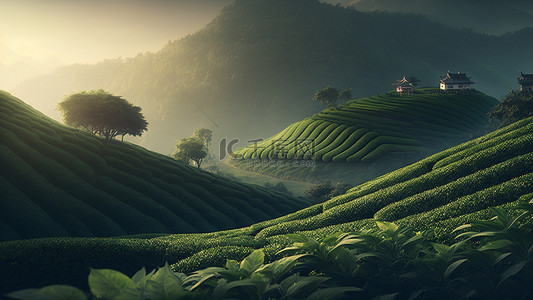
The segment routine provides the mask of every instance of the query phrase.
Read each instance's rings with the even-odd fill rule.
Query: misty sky
[[[19,55],[41,60],[57,59],[64,63],[92,63],[107,58],[130,57],[142,52],[159,50],[170,40],[177,39],[189,33],[195,32],[211,21],[230,0],[56,0],[0,0],[0,11],[3,15],[0,19],[0,64],[10,64]]]

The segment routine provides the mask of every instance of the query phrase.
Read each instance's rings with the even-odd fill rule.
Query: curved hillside
[[[435,144],[462,139],[485,126],[488,122],[487,111],[499,102],[495,99],[479,92],[473,92],[466,94],[445,94],[436,89],[422,89],[411,95],[402,95],[392,92],[372,97],[355,100],[321,112],[309,118],[291,125],[278,134],[255,145],[251,145],[235,153],[245,159],[319,160],[329,162],[371,162],[390,152],[416,152],[428,150],[436,146]]]
[[[0,197],[0,240],[58,236],[115,236],[119,235],[158,232],[167,233],[204,232],[240,227],[284,214],[305,207],[306,203],[300,200],[254,186],[242,184],[179,164],[169,157],[154,153],[137,146],[116,141],[107,142],[90,134],[64,126],[48,118],[7,93],[0,91],[0,185],[2,193]]]
[[[252,144],[235,152],[240,159],[246,161],[251,159],[291,161],[298,160],[312,160],[322,162],[374,163],[386,156],[390,161],[400,157],[404,162],[406,157],[421,157],[425,154],[432,153],[464,140],[478,132],[488,124],[487,112],[499,101],[482,93],[473,91],[460,94],[446,94],[437,89],[420,89],[414,94],[408,95],[391,92],[372,97],[349,101],[345,104],[325,110],[304,120],[291,125],[278,134],[256,144]],[[294,172],[289,169],[294,165],[275,164],[274,167],[252,168],[256,171],[277,175],[281,173]],[[236,165],[246,168],[246,164],[236,161]]]
[[[255,249],[264,248],[269,257],[274,257],[277,251],[289,243],[283,234],[301,232],[311,236],[320,237],[334,232],[368,228],[374,226],[374,219],[391,221],[420,230],[431,228],[435,230],[435,239],[451,241],[450,232],[458,226],[472,221],[492,217],[487,208],[494,206],[506,207],[533,198],[533,117],[447,150],[353,188],[344,195],[279,218],[259,223],[246,228],[207,234],[170,235],[148,239],[84,239],[38,240],[0,243],[0,252],[5,253],[0,259],[0,277],[8,279],[0,285],[0,290],[8,290],[9,286],[18,288],[63,282],[75,282],[70,277],[66,278],[63,271],[53,267],[69,268],[70,274],[79,274],[78,280],[83,284],[88,276],[81,272],[85,265],[110,267],[131,274],[143,266],[161,265],[168,260],[176,270],[189,271],[215,265],[223,265],[226,259],[241,259]],[[56,249],[44,259],[39,259],[37,264],[30,263],[12,265],[12,261],[28,261],[40,257],[42,249]],[[79,255],[70,253],[72,248],[82,249],[83,257],[81,261]]]

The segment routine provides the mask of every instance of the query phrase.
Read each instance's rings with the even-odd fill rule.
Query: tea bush
[[[188,258],[190,264],[202,269],[185,274],[173,271],[167,264],[149,273],[143,268],[131,277],[110,269],[91,269],[88,279],[91,294],[100,299],[222,299],[226,298],[257,299],[383,299],[526,299],[533,293],[533,202],[519,204],[512,209],[520,210],[513,218],[503,208],[489,208],[494,218],[484,221],[478,220],[456,228],[458,242],[449,245],[430,242],[433,231],[418,231],[392,223],[377,221],[375,228],[346,233],[338,232],[318,239],[299,234],[286,235],[293,245],[279,251],[276,255],[289,255],[266,263],[265,251],[232,246],[216,247],[208,251],[202,251]],[[83,291],[71,286],[53,285],[38,289],[27,289],[9,293],[9,297],[16,299],[36,299],[41,296],[50,299],[88,299]],[[226,262],[209,259],[211,251],[222,252]],[[201,261],[213,261],[217,266],[203,266]],[[232,258],[243,254],[248,255],[240,262]],[[194,263],[196,256],[200,256],[199,263]]]

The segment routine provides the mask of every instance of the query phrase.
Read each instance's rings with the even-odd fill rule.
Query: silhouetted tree
[[[193,137],[196,137],[203,141],[206,147],[206,149],[208,149],[212,139],[212,131],[206,128],[198,128],[197,130],[196,128],[193,134]]]
[[[348,89],[341,91],[328,85],[325,89],[317,90],[312,100],[318,101],[322,104],[327,107],[333,107],[339,99],[344,100],[349,100],[352,96],[351,89]]]
[[[352,90],[350,89],[346,89],[341,91],[340,90],[339,100],[348,100],[352,98]]]
[[[122,135],[122,140],[126,134],[136,136],[140,136],[147,128],[148,123],[141,112],[141,108],[132,104],[120,96],[116,96],[102,90],[75,93],[64,98],[58,105],[57,109],[61,112],[65,124],[78,128],[82,128],[94,134],[103,136],[106,140],[110,140],[114,138],[118,135]]]
[[[175,159],[184,163],[190,163],[190,161],[193,161],[199,169],[204,158],[207,156],[208,152],[206,147],[204,141],[199,138],[195,137],[181,139],[176,145],[176,151],[172,155]]]
[[[409,83],[414,87],[412,88],[416,88],[418,85],[420,81],[421,80],[414,76],[412,76],[407,79]]]
[[[492,108],[489,114],[489,118],[501,121],[501,127],[506,126],[520,120],[528,117],[533,116],[533,91],[515,91],[511,90],[501,102],[501,103]]]

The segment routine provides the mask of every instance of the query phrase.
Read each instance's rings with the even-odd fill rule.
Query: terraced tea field
[[[8,240],[43,237],[76,236],[113,236],[146,233],[182,233],[215,231],[245,226],[301,209],[309,205],[304,201],[256,186],[243,184],[180,164],[169,157],[152,152],[138,146],[117,141],[107,142],[90,134],[67,127],[48,118],[6,92],[0,92],[0,213],[0,240]]]
[[[284,234],[299,232],[309,236],[321,237],[334,232],[368,228],[375,226],[374,219],[391,221],[403,225],[411,226],[417,230],[434,229],[436,241],[451,241],[450,232],[458,226],[476,220],[491,217],[487,207],[496,206],[505,208],[517,202],[528,201],[533,198],[533,118],[529,118],[481,137],[448,149],[351,189],[345,194],[324,202],[278,218],[265,221],[244,228],[203,234],[153,235],[113,238],[80,238],[38,239],[0,243],[0,278],[6,278],[0,284],[0,292],[55,283],[70,283],[83,287],[86,283],[88,267],[116,269],[131,275],[143,266],[150,268],[168,261],[175,270],[186,272],[217,265],[223,265],[227,259],[241,259],[256,249],[263,248],[268,258],[275,258],[277,251],[290,244]]]
[[[280,133],[256,144],[252,144],[235,152],[237,158],[232,163],[243,168],[281,177],[290,172],[299,172],[291,166],[287,168],[279,164],[270,168],[250,167],[249,160],[273,160],[287,162],[298,160],[312,160],[318,162],[342,162],[367,164],[375,162],[385,157],[390,158],[420,157],[465,140],[484,128],[488,123],[487,112],[499,101],[480,92],[473,92],[465,94],[445,94],[436,89],[428,88],[419,90],[413,95],[403,95],[393,92],[371,97],[350,101],[343,105],[325,110],[302,121],[292,124]],[[309,180],[310,174],[297,174],[300,179]]]
[[[432,147],[431,141],[452,140],[460,139],[485,126],[488,120],[486,113],[499,102],[495,99],[479,92],[458,95],[440,93],[438,89],[419,89],[416,94],[404,95],[392,92],[372,97],[349,101],[345,104],[321,112],[309,118],[291,125],[278,134],[257,144],[251,145],[234,153],[245,159],[319,160],[327,162],[371,162],[390,152],[417,152]]]

